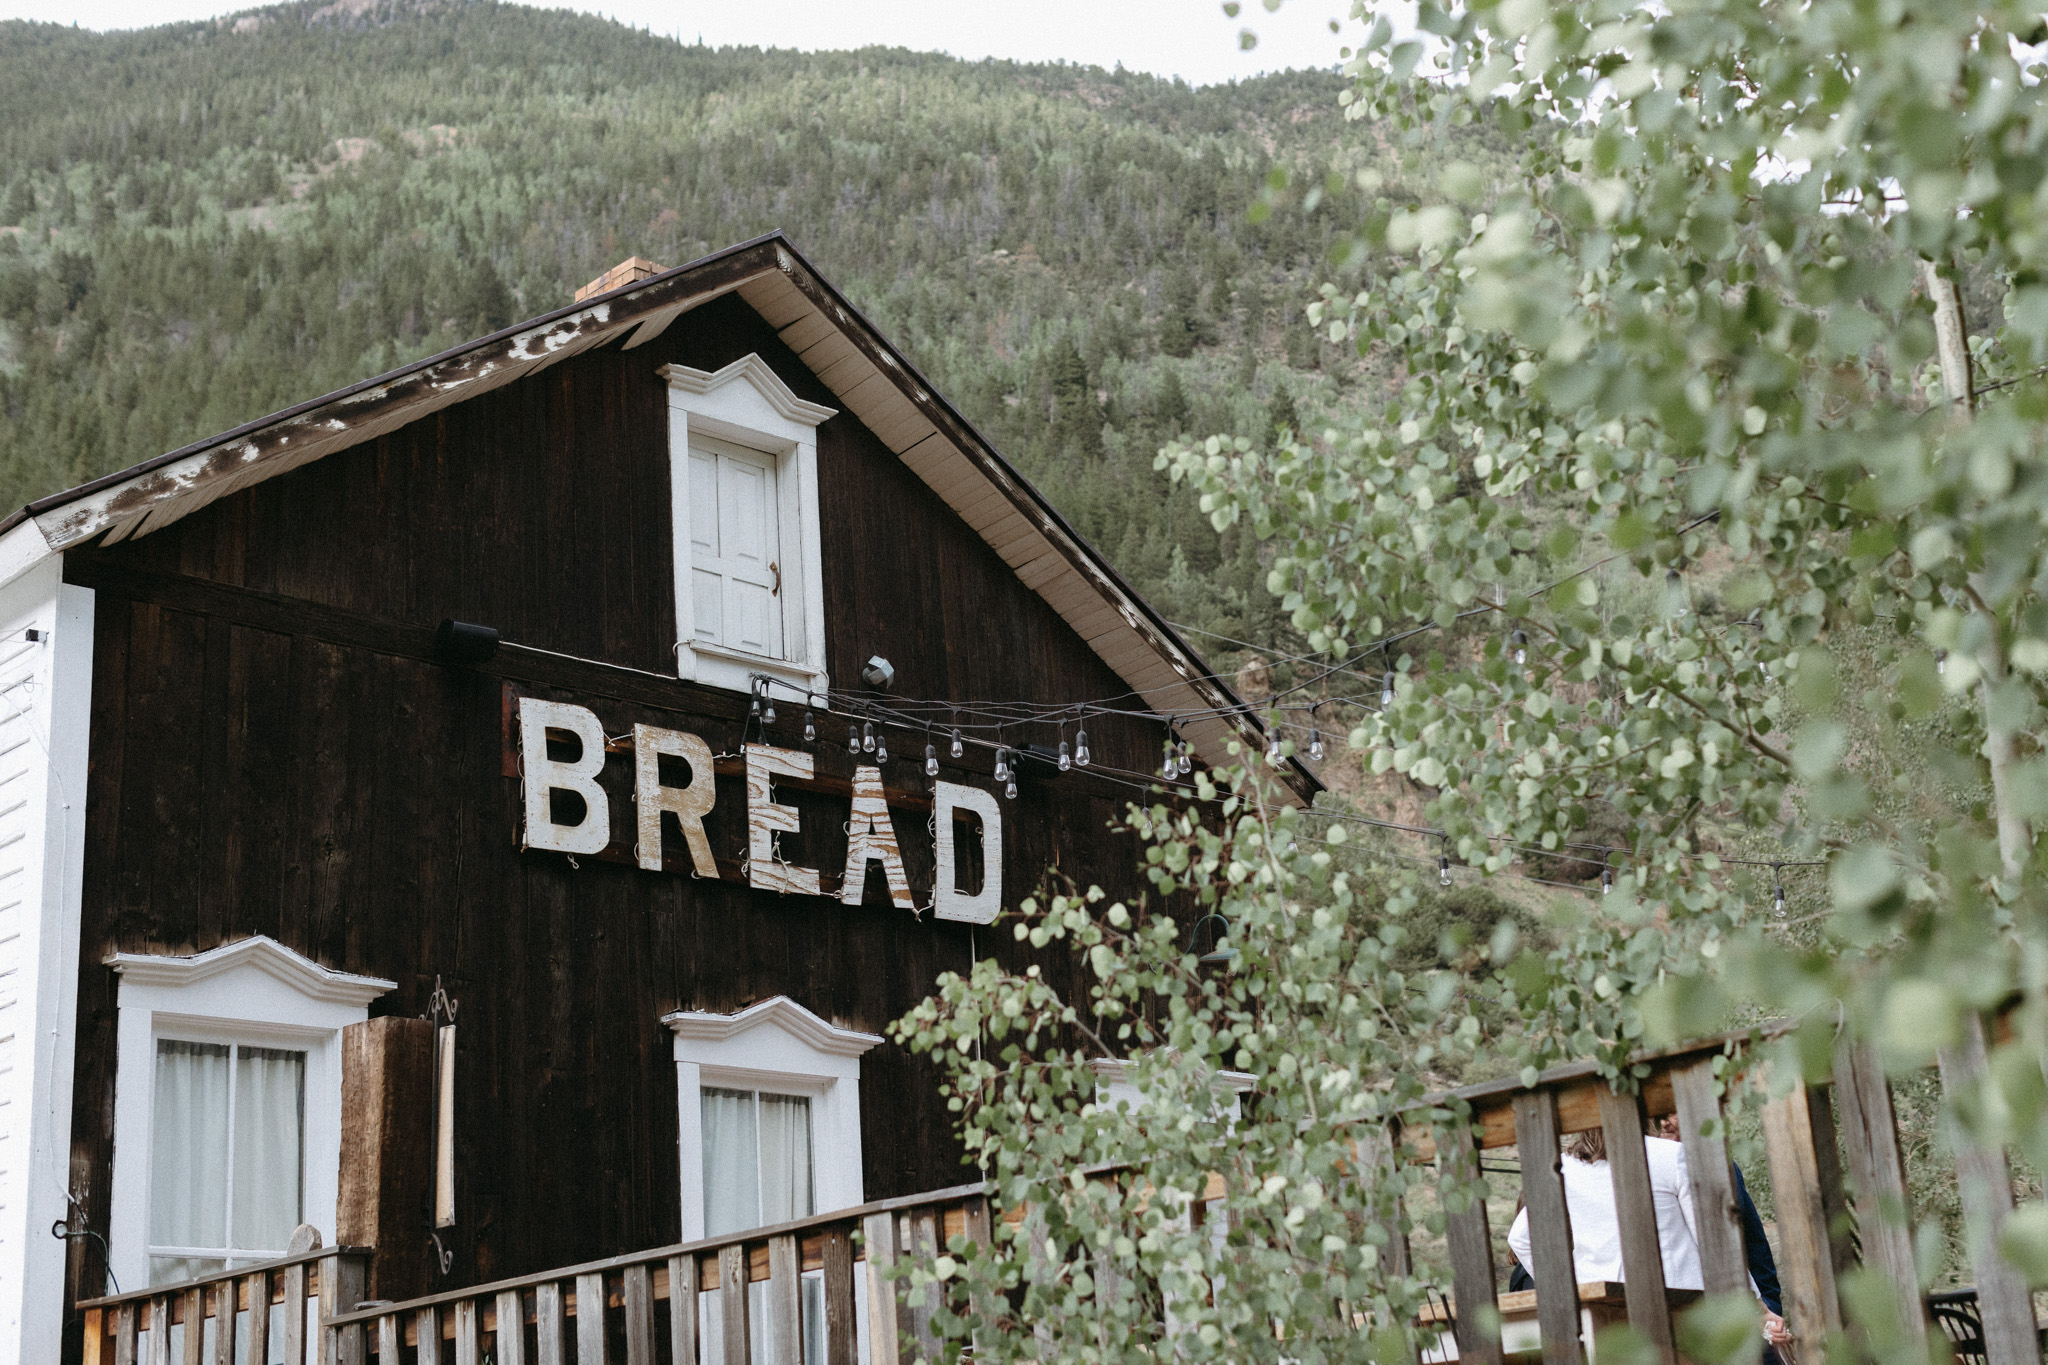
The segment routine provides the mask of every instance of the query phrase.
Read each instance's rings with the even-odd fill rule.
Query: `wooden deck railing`
[[[1729,1157],[1721,1135],[1722,1101],[1714,1067],[1724,1053],[1740,1052],[1749,1035],[1730,1035],[1635,1058],[1647,1071],[1638,1094],[1618,1094],[1586,1063],[1544,1072],[1532,1088],[1510,1078],[1430,1097],[1431,1108],[1465,1102],[1472,1112],[1463,1143],[1440,1153],[1419,1130],[1407,1139],[1408,1158],[1435,1155],[1448,1180],[1471,1181],[1484,1149],[1517,1146],[1531,1230],[1535,1299],[1544,1365],[1582,1365],[1580,1302],[1560,1157],[1561,1138],[1595,1128],[1604,1133],[1619,1222],[1627,1321],[1670,1362],[1677,1359],[1643,1133],[1646,1115],[1676,1114],[1691,1181],[1705,1289],[1708,1293],[1749,1292],[1750,1282]],[[1801,1365],[1821,1365],[1828,1337],[1846,1325],[1836,1277],[1859,1263],[1888,1282],[1907,1338],[1924,1346],[1928,1323],[1912,1250],[1911,1209],[1889,1082],[1867,1046],[1840,1048],[1830,1079],[1764,1102],[1761,1113],[1780,1249],[1777,1257],[1787,1318]],[[1988,1342],[1997,1319],[2018,1323],[1990,1353],[1990,1365],[2041,1365],[2026,1288],[1993,1250],[1973,1257]],[[1446,1216],[1454,1302],[1514,1307],[1498,1294],[1486,1203],[1474,1199]],[[1466,1365],[1503,1365],[1502,1341],[1483,1314],[1455,1314],[1456,1355]],[[2011,1206],[2004,1154],[1994,1150],[1969,1157],[1984,1168],[1985,1199]],[[1396,1160],[1397,1125],[1384,1142],[1376,1138],[1367,1160]],[[1389,1249],[1397,1272],[1408,1270],[1408,1248],[1396,1229]],[[1943,1069],[1983,1067],[1978,1055],[1944,1054]]]
[[[480,1365],[486,1357],[501,1365],[751,1365],[759,1338],[767,1365],[805,1365],[806,1312],[823,1357],[809,1365],[857,1365],[859,1339],[865,1335],[870,1365],[937,1356],[931,1314],[920,1293],[883,1276],[902,1258],[934,1259],[955,1235],[986,1242],[990,1234],[989,1206],[978,1184],[853,1208],[724,1237],[701,1240],[397,1303],[368,1305],[324,1318],[324,1365]],[[803,1277],[816,1272],[814,1307],[806,1311]],[[722,1292],[734,1284],[765,1287],[762,1295]],[[865,1333],[855,1315],[862,1296],[868,1308]]]
[[[319,1323],[360,1299],[370,1250],[363,1247],[318,1248],[207,1277],[79,1302],[84,1322],[84,1365],[235,1365],[239,1362],[263,1363],[279,1358],[296,1365],[307,1365],[309,1350],[320,1342]],[[319,1365],[333,1365],[333,1357],[322,1349]],[[273,1307],[281,1307],[280,1320],[273,1326]],[[317,1319],[308,1309],[318,1305]]]

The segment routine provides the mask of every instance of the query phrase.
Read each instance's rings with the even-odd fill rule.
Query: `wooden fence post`
[[[1789,1095],[1767,1101],[1761,1111],[1782,1253],[1785,1313],[1803,1365],[1821,1365],[1828,1333],[1841,1329],[1826,1208],[1822,1196],[1808,1089],[1800,1084]]]
[[[1835,1065],[1835,1092],[1839,1102],[1844,1150],[1857,1193],[1857,1227],[1864,1264],[1878,1273],[1890,1286],[1908,1342],[1924,1350],[1928,1323],[1912,1243],[1912,1212],[1890,1086],[1874,1050],[1868,1044],[1844,1042],[1838,1050]]]
[[[903,1330],[905,1312],[896,1283],[885,1276],[897,1260],[897,1235],[895,1214],[887,1212],[869,1215],[863,1220],[864,1246],[869,1287],[870,1365],[894,1365],[902,1359],[902,1346],[909,1333]]]
[[[1978,1290],[1978,1306],[1989,1365],[2039,1365],[2041,1355],[2030,1294],[2023,1278],[2000,1254],[1997,1243],[2013,1207],[2009,1167],[2003,1149],[1980,1142],[1957,1126],[1955,1150],[1958,1181],[1966,1222],[1971,1263]],[[1963,1041],[1938,1055],[1943,1090],[1951,1104],[1984,1078],[1987,1063],[1982,1019],[1973,1012],[1965,1012]]]
[[[1685,1152],[1698,1224],[1704,1286],[1709,1293],[1746,1292],[1749,1287],[1747,1261],[1733,1176],[1724,1139],[1718,1131],[1709,1137],[1704,1130],[1721,1119],[1721,1107],[1714,1075],[1714,1059],[1710,1057],[1674,1070],[1671,1077],[1682,1144]]]
[[[604,1274],[582,1274],[576,1277],[576,1336],[578,1365],[607,1365],[607,1342],[605,1328],[607,1305],[607,1291]]]
[[[1557,1102],[1554,1091],[1540,1090],[1517,1095],[1513,1103],[1516,1143],[1520,1155],[1531,1242],[1531,1273],[1535,1281],[1544,1365],[1577,1365],[1582,1358],[1580,1317],[1571,1226],[1562,1175]]]
[[[718,1365],[751,1365],[751,1348],[748,1277],[749,1261],[744,1244],[733,1242],[721,1248],[719,1254],[719,1296],[724,1339],[724,1360]]]
[[[1456,1313],[1454,1327],[1461,1365],[1502,1365],[1496,1282],[1487,1212],[1483,1196],[1475,1192],[1463,1209],[1446,1214]],[[1456,1119],[1443,1140],[1443,1175],[1446,1181],[1467,1185],[1479,1179],[1476,1139],[1468,1119]]]
[[[669,1259],[671,1365],[698,1365],[698,1266],[695,1254],[686,1254]]]
[[[824,1235],[822,1252],[824,1287],[825,1334],[825,1365],[857,1365],[857,1331],[853,1252],[850,1228],[841,1226],[829,1229]]]
[[[1625,1278],[1625,1296],[1630,1324],[1649,1341],[1668,1365],[1676,1360],[1658,1228],[1644,1136],[1643,1113],[1639,1094],[1620,1094],[1607,1085],[1597,1085],[1596,1091],[1614,1193]]]

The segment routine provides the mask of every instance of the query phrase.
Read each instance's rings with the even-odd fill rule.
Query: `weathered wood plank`
[[[2000,1253],[1998,1244],[2013,1207],[2010,1172],[2004,1150],[1957,1131],[1953,1144],[1958,1184],[1962,1199],[1988,1365],[2039,1365],[2041,1355],[2031,1298],[2022,1275]],[[1985,1074],[1987,1065],[1983,1025],[1977,1014],[1966,1013],[1963,1041],[1937,1054],[1944,1095],[1952,1102],[1971,1091]]]
[[[386,1314],[378,1319],[375,1338],[377,1355],[379,1365],[400,1365],[404,1334],[402,1323],[397,1314]]]
[[[320,1265],[320,1310],[323,1323],[340,1313],[352,1312],[363,1297],[367,1276],[367,1260],[363,1255],[337,1251]],[[364,1365],[366,1350],[365,1326],[360,1323],[349,1323],[336,1328],[323,1328],[320,1333],[319,1350],[322,1365]]]
[[[114,1365],[138,1365],[138,1343],[137,1308],[133,1302],[120,1304],[115,1310],[114,1349],[113,1353]]]
[[[211,1353],[212,1365],[237,1365],[236,1345],[238,1334],[238,1280],[226,1280],[217,1285],[213,1291],[215,1331],[213,1349]]]
[[[1620,1094],[1602,1083],[1597,1095],[1613,1187],[1624,1269],[1629,1322],[1667,1362],[1675,1362],[1676,1357],[1644,1131],[1641,1100],[1637,1094]]]
[[[96,1308],[83,1313],[83,1340],[82,1365],[101,1365],[104,1353],[105,1335],[105,1310]]]
[[[898,1259],[896,1216],[887,1212],[870,1215],[863,1220],[864,1251],[869,1294],[869,1329],[870,1365],[893,1365],[903,1359],[903,1348],[909,1338],[903,1305],[896,1283],[886,1277]]]
[[[442,1330],[439,1308],[430,1306],[417,1311],[415,1319],[416,1353],[417,1365],[440,1365],[444,1354]]]
[[[481,1305],[475,1299],[463,1299],[456,1303],[454,1311],[455,1334],[452,1355],[453,1365],[481,1365],[481,1351],[483,1330]]]
[[[1447,1194],[1444,1203],[1456,1310],[1455,1333],[1461,1365],[1501,1365],[1503,1358],[1498,1319],[1497,1286],[1485,1198],[1473,1194],[1456,1208]],[[1461,1126],[1444,1141],[1442,1172],[1445,1183],[1466,1186],[1479,1179],[1477,1148],[1470,1130]]]
[[[258,1271],[242,1278],[243,1295],[248,1305],[248,1317],[246,1327],[246,1359],[251,1362],[259,1360],[268,1361],[271,1334],[272,1280],[270,1272]]]
[[[1551,1091],[1538,1091],[1516,1097],[1513,1107],[1531,1243],[1531,1274],[1535,1281],[1544,1365],[1578,1365],[1583,1355],[1580,1340],[1580,1319],[1571,1226],[1562,1174],[1556,1098]]]
[[[302,1365],[306,1360],[306,1345],[308,1290],[308,1267],[304,1263],[287,1267],[281,1274],[283,1281],[283,1307],[281,1333],[283,1349],[282,1358],[287,1365]]]
[[[1901,1329],[1916,1347],[1924,1346],[1928,1325],[1912,1245],[1912,1209],[1890,1085],[1873,1048],[1867,1043],[1845,1042],[1837,1051],[1834,1073],[1844,1151],[1857,1196],[1856,1221],[1864,1264],[1883,1277],[1890,1286]]]
[[[718,1262],[720,1279],[719,1302],[723,1332],[724,1360],[717,1365],[750,1365],[751,1349],[747,1258],[743,1245],[732,1243],[721,1249]]]
[[[794,1234],[769,1239],[770,1276],[767,1297],[767,1320],[768,1343],[766,1355],[768,1365],[803,1365],[803,1344],[799,1249]]]
[[[853,1277],[855,1273],[850,1229],[840,1227],[828,1230],[824,1235],[822,1250],[825,1324],[825,1365],[856,1365],[857,1345],[856,1300]]]
[[[494,1358],[496,1365],[526,1365],[523,1300],[520,1291],[513,1289],[499,1292],[495,1297],[496,1319]]]
[[[694,1254],[670,1257],[668,1261],[671,1365],[696,1365],[698,1358],[698,1332],[697,1319],[699,1299],[697,1259]]]
[[[1676,1113],[1692,1189],[1705,1289],[1712,1293],[1743,1292],[1750,1286],[1738,1203],[1725,1143],[1718,1127],[1721,1111],[1712,1057],[1678,1068],[1672,1075]],[[1711,1135],[1706,1131],[1709,1125],[1716,1125]]]
[[[205,1325],[205,1289],[196,1287],[182,1294],[182,1310],[183,1330],[181,1334],[179,1357],[183,1365],[204,1365]]]
[[[1819,1178],[1807,1089],[1800,1085],[1788,1095],[1765,1102],[1761,1115],[1772,1182],[1776,1220],[1782,1251],[1779,1260],[1786,1318],[1802,1365],[1819,1365],[1828,1332],[1840,1330],[1841,1320],[1825,1209],[1818,1186]]]
[[[576,1276],[575,1316],[576,1330],[576,1359],[579,1365],[606,1365],[608,1349],[605,1326],[607,1298],[606,1277],[601,1272]]]
[[[547,1281],[535,1286],[536,1365],[564,1365],[567,1360],[566,1322],[562,1284],[558,1281]]]
[[[626,1365],[655,1365],[653,1309],[653,1292],[650,1267],[644,1264],[627,1267],[622,1273],[622,1305],[625,1323]]]

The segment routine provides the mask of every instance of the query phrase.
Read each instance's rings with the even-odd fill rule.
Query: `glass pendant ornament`
[[[814,742],[816,737],[815,721],[811,709],[807,706],[804,713],[803,730],[803,738],[806,744]]]
[[[866,752],[873,753],[877,747],[871,723],[864,722],[862,727],[861,748]]]
[[[1062,739],[1059,744],[1059,751],[1058,766],[1060,771],[1069,771],[1073,765],[1068,741]]]
[[[950,754],[951,758],[957,760],[963,757],[964,751],[963,735],[957,728],[952,731],[951,737]]]
[[[928,777],[935,777],[939,774],[940,768],[935,745],[927,744],[925,748],[925,772]]]
[[[1074,758],[1076,765],[1087,768],[1092,760],[1085,729],[1077,730]]]

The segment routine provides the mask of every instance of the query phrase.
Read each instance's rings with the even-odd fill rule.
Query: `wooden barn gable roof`
[[[1206,763],[1224,765],[1232,739],[1259,751],[1267,741],[1261,720],[995,449],[777,232],[572,305],[28,505],[0,525],[9,542],[8,569],[41,554],[148,534],[234,492],[365,441],[623,336],[626,350],[650,341],[684,313],[735,291],[757,312],[851,412],[948,503],[1089,645],[1148,706],[1161,714],[1190,716],[1180,727]],[[1305,766],[1291,760],[1281,775],[1298,800],[1310,800],[1321,785]],[[30,523],[40,544],[20,545]]]

